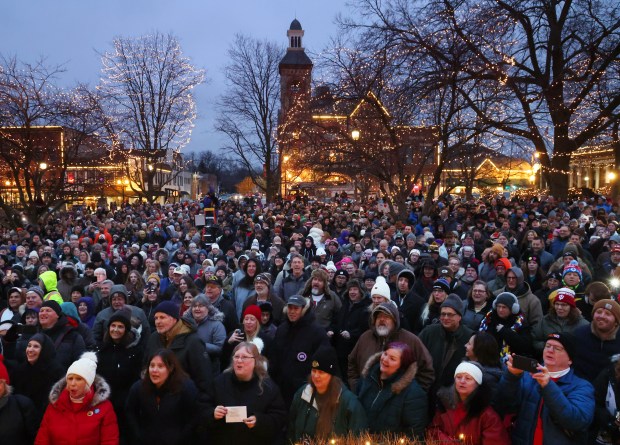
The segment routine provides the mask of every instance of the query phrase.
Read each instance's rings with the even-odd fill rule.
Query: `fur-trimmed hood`
[[[413,381],[417,373],[417,363],[413,362],[404,372],[400,370],[393,378],[390,389],[394,394],[398,394],[407,388]],[[362,371],[362,377],[366,378],[371,372],[376,373],[377,379],[379,378],[379,363],[382,352],[379,352],[369,357]]]
[[[95,406],[110,398],[111,391],[109,384],[100,376],[96,375],[92,386],[93,396],[87,406],[91,407]],[[52,388],[49,395],[49,400],[51,404],[56,404],[59,400],[63,391],[66,387],[66,377],[61,378]]]

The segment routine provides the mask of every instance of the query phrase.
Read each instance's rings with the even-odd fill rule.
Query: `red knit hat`
[[[249,305],[244,311],[243,313],[242,320],[247,316],[245,315],[250,315],[254,316],[259,322],[261,319],[261,309],[256,305]]]
[[[552,303],[559,302],[565,303],[572,307],[576,307],[575,296],[575,292],[568,288],[560,288],[550,294],[551,299]]]
[[[10,384],[10,381],[8,372],[6,367],[4,364],[4,359],[3,355],[0,355],[0,380],[5,380],[6,384]]]

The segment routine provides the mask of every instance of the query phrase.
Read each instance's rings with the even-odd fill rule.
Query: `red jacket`
[[[72,403],[66,390],[66,382],[65,377],[55,384],[50,393],[50,403],[45,413],[35,441],[35,445],[119,445],[119,436],[117,419],[111,403],[108,399],[110,394],[110,388],[103,378],[96,376],[91,390],[81,405]]]
[[[438,409],[427,431],[427,438],[435,440],[458,443],[460,442],[469,445],[511,445],[510,438],[498,414],[488,405],[479,415],[473,418],[466,423],[457,426],[455,416],[456,409],[450,409],[443,411]]]

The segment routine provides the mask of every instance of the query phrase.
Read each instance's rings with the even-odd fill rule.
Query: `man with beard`
[[[610,299],[602,299],[595,304],[592,313],[592,321],[590,325],[577,328],[574,332],[574,336],[578,339],[574,361],[574,367],[576,375],[592,382],[605,367],[609,365],[610,356],[620,353],[620,338],[617,334],[620,323],[620,304]]]
[[[423,389],[428,390],[435,378],[432,359],[427,349],[416,335],[400,327],[400,318],[396,305],[390,302],[380,304],[371,311],[371,328],[362,334],[348,358],[348,381],[351,388],[355,388],[366,363],[371,356],[381,351],[390,342],[401,342],[409,345],[413,353],[413,359],[417,363],[418,371],[415,378]]]
[[[312,272],[311,277],[306,284],[301,294],[305,298],[309,299],[317,324],[326,330],[329,337],[333,336],[333,331],[328,329],[342,305],[340,297],[330,290],[329,285],[328,273],[320,268]]]
[[[564,248],[568,242],[571,234],[571,229],[566,225],[562,225],[558,230],[558,235],[552,242],[550,246],[550,251],[554,258],[558,258],[562,255]]]

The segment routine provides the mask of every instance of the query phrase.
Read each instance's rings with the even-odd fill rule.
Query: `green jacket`
[[[318,407],[313,397],[313,390],[311,384],[306,384],[299,389],[294,396],[289,415],[289,426],[288,430],[289,438],[292,442],[296,443],[305,437],[314,437],[317,422],[319,414]],[[348,434],[361,434],[367,427],[367,423],[365,411],[355,395],[343,385],[341,391],[339,398],[339,402],[333,425],[332,433],[336,436],[345,436]]]

